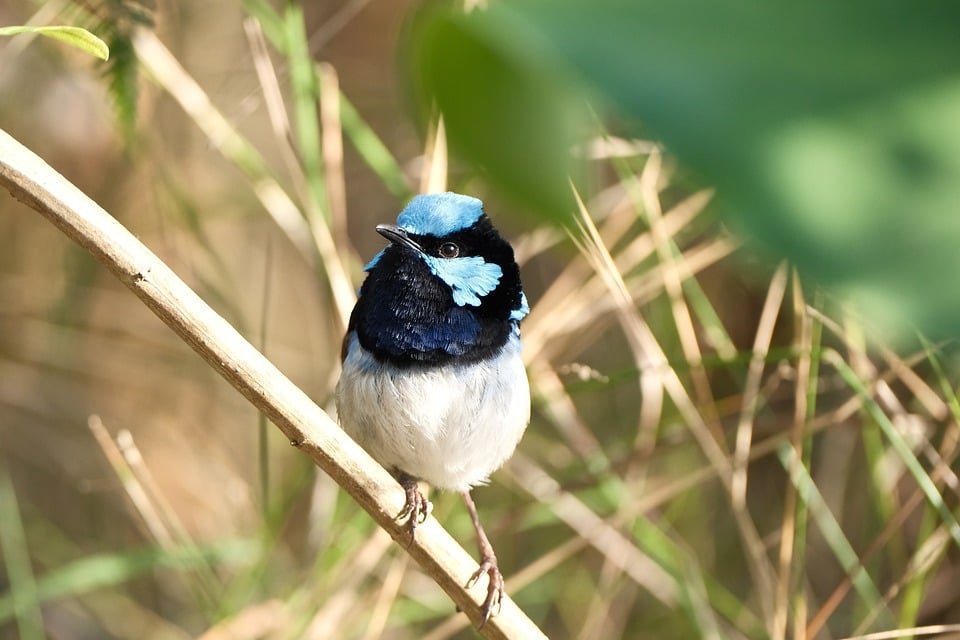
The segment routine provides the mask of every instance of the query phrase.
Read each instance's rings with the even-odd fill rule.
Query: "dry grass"
[[[529,225],[448,159],[442,125],[435,122],[422,142],[403,118],[391,67],[366,80],[349,43],[379,24],[398,25],[396,9],[372,6],[337,15],[340,36],[320,17],[278,16],[274,25],[253,2],[165,15],[155,36],[144,31],[135,38],[137,54],[153,79],[141,99],[141,127],[128,157],[109,132],[70,147],[64,121],[45,129],[45,103],[63,89],[103,120],[106,101],[85,60],[37,47],[0,51],[0,92],[34,99],[0,107],[12,130],[114,212],[319,402],[328,404],[338,368],[339,339],[361,275],[359,267],[378,245],[371,226],[396,214],[406,191],[452,188],[486,195],[490,213],[515,241],[533,309],[523,329],[536,413],[519,454],[476,496],[513,596],[552,638],[839,638],[949,637],[958,633],[957,423],[956,368],[950,344],[906,348],[870,343],[861,322],[783,266],[761,264],[713,216],[710,193],[684,190],[657,147],[598,137],[591,147],[596,179],[570,229]],[[114,283],[22,206],[3,198],[0,298],[0,514],[18,514],[23,536],[4,518],[0,596],[0,637],[261,638],[470,638],[465,618],[364,513],[271,431],[258,439],[256,414]],[[470,523],[452,496],[435,495],[437,517],[462,540],[469,539]],[[333,43],[309,66],[317,85],[293,86],[312,32]],[[30,4],[18,1],[1,16],[25,22]],[[299,47],[280,48],[274,38],[299,39]]]

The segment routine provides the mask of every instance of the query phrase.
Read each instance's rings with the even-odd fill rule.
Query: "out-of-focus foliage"
[[[154,0],[111,0],[102,3],[89,3],[78,9],[78,13],[87,23],[89,29],[101,35],[109,45],[110,57],[102,68],[107,81],[106,85],[114,108],[116,121],[127,145],[134,143],[139,92],[139,67],[131,40],[133,30],[140,27],[154,29]]]
[[[757,266],[713,213],[712,179],[730,202],[759,202],[774,239],[785,221],[780,186],[762,198],[741,185],[772,184],[770,167],[749,155],[776,123],[749,111],[780,99],[799,114],[831,112],[804,92],[814,73],[832,73],[850,111],[915,79],[919,91],[944,77],[934,65],[946,20],[914,46],[932,61],[917,73],[895,53],[916,25],[890,25],[886,44],[853,79],[894,78],[889,88],[856,97],[847,58],[829,65],[829,43],[868,24],[824,20],[821,46],[801,56],[771,54],[783,34],[746,36],[775,10],[734,4],[618,5],[493,1],[461,20],[404,2],[233,0],[181,3],[114,0],[56,3],[2,0],[0,24],[79,24],[110,42],[112,69],[55,42],[0,42],[0,126],[26,144],[129,228],[321,406],[331,406],[344,323],[365,262],[383,246],[374,225],[392,220],[413,192],[443,187],[477,195],[515,247],[532,311],[521,327],[535,411],[518,453],[475,497],[513,600],[553,639],[840,638],[880,631],[920,637],[919,625],[959,631],[956,473],[960,450],[957,352],[952,345],[932,344],[913,354],[867,343],[860,322],[783,268]],[[314,638],[464,639],[478,637],[450,600],[371,519],[101,266],[25,205],[0,192],[0,637],[183,640]],[[396,45],[407,33],[429,122],[419,132],[409,113]],[[571,175],[585,206],[568,230],[514,218],[505,190],[570,223]],[[472,525],[456,494],[433,492],[434,516],[472,551]],[[782,9],[811,16],[848,9],[804,6]],[[852,119],[872,141],[882,120]],[[732,63],[789,71],[743,75]],[[858,257],[842,247],[821,270]],[[649,75],[634,84],[617,79],[643,65]],[[659,53],[650,60],[622,52],[645,45]],[[666,139],[682,161],[653,143],[624,138]],[[446,138],[458,144],[477,164],[447,151]],[[728,83],[711,82],[704,58]],[[634,102],[658,107],[641,118]],[[794,145],[818,140],[798,131]]]
[[[584,104],[551,66],[544,64],[527,38],[523,25],[495,19],[495,24],[482,18],[479,30],[475,21],[448,17],[429,9],[411,30],[416,48],[411,58],[418,72],[415,76],[424,109],[430,115],[438,105],[447,123],[452,142],[505,189],[521,200],[556,217],[567,215],[573,204],[567,184],[573,165],[570,161],[569,147],[577,124],[584,114]]]
[[[46,36],[73,46],[103,60],[107,60],[109,56],[109,48],[102,40],[85,29],[79,27],[65,26],[46,26],[42,27],[28,26],[9,26],[0,28],[0,36],[10,36],[28,33]]]
[[[960,4],[943,1],[904,4],[893,0],[832,2],[776,3],[758,1],[528,0],[492,3],[488,11],[436,13],[426,16],[416,44],[424,88],[448,118],[451,141],[488,170],[490,176],[530,200],[555,204],[543,186],[564,169],[557,157],[576,140],[559,116],[570,106],[572,87],[587,87],[621,118],[617,126],[660,141],[710,184],[716,185],[729,219],[776,254],[789,258],[808,276],[853,296],[883,329],[914,324],[933,332],[952,333],[960,326],[960,289],[944,286],[944,274],[960,271],[960,117]]]

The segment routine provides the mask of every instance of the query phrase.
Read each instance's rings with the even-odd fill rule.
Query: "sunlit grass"
[[[495,220],[513,231],[532,306],[522,330],[536,413],[518,455],[476,497],[502,564],[509,593],[551,638],[833,638],[948,622],[958,616],[955,596],[943,610],[927,609],[950,595],[945,582],[956,568],[958,403],[951,345],[927,345],[912,355],[867,340],[860,322],[784,266],[760,264],[711,214],[711,192],[677,187],[669,159],[653,145],[627,145],[629,156],[596,155],[594,180],[569,228],[524,225],[448,158],[442,124],[434,119],[417,158],[396,153],[343,90],[336,66],[314,64],[301,11],[247,1],[248,74],[265,114],[259,141],[225,117],[162,32],[133,38],[160,100],[176,101],[178,127],[207,149],[203,161],[232,176],[250,215],[212,217],[208,193],[174,191],[189,169],[170,165],[151,194],[163,233],[153,233],[148,217],[131,221],[169,252],[172,264],[218,297],[256,344],[298,376],[318,402],[329,404],[338,369],[339,341],[364,261],[349,239],[371,216],[362,197],[350,194],[348,164],[359,167],[401,206],[415,188],[478,188]],[[2,409],[16,418],[2,435],[27,445],[4,452],[0,481],[0,537],[3,543],[0,631],[40,638],[46,620],[68,614],[117,637],[207,638],[473,638],[466,619],[371,519],[218,383],[141,320],[127,324],[114,311],[134,304],[101,283],[73,293],[89,299],[94,310],[66,326],[49,313],[60,301],[47,292],[12,297],[1,318],[26,338],[20,348],[0,342]],[[86,521],[79,510],[60,515],[25,478],[39,478],[74,499],[102,512]],[[468,543],[471,526],[453,496],[434,495],[435,516]],[[13,263],[0,276],[5,290],[23,292],[38,265]],[[145,150],[135,164],[163,163],[167,153],[162,136],[145,130]],[[153,420],[136,399],[154,395],[180,403]],[[16,384],[61,390],[54,409]],[[50,459],[31,455],[38,442],[58,452]],[[103,406],[115,420],[85,422]],[[77,447],[86,447],[82,465],[70,466]],[[617,146],[599,130],[597,149]]]

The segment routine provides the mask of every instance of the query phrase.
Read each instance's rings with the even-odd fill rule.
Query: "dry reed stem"
[[[442,116],[438,116],[430,129],[425,144],[424,161],[420,178],[420,193],[438,193],[446,191],[448,179],[448,154],[445,127]]]
[[[586,258],[592,262],[612,293],[623,328],[632,349],[643,358],[644,366],[653,366],[663,372],[662,382],[666,393],[674,403],[710,464],[714,467],[726,493],[730,498],[732,466],[724,447],[718,442],[700,411],[688,394],[676,370],[671,367],[662,348],[650,328],[633,308],[632,298],[623,279],[607,249],[600,238],[590,216],[578,194],[574,192],[579,210],[579,222],[584,236],[582,249]],[[772,629],[773,606],[772,597],[775,582],[773,569],[766,555],[765,547],[754,523],[745,510],[733,509],[733,514],[743,542],[750,571],[757,586],[756,590],[768,629]]]
[[[925,408],[932,418],[939,420],[945,420],[949,415],[950,411],[946,402],[910,367],[896,354],[888,348],[880,345],[879,350],[884,360],[887,364],[910,391],[913,396]]]
[[[396,541],[409,542],[405,527],[394,519],[403,506],[403,492],[393,478],[341,430],[338,425],[187,286],[171,270],[110,215],[28,149],[0,129],[0,183],[17,198],[40,213],[105,266],[206,361],[272,421],[296,448],[308,455],[361,505]],[[468,591],[464,586],[477,564],[432,517],[417,528],[417,536],[407,551],[477,625],[481,621],[480,605],[487,585],[481,584]],[[483,626],[483,636],[491,638],[540,638],[544,635],[507,596],[500,613]]]
[[[265,175],[266,170],[259,158],[248,158],[252,150],[249,144],[213,104],[209,97],[156,36],[150,32],[139,30],[134,41],[138,58],[157,83],[172,96],[209,140],[213,147],[238,164],[242,164],[251,175],[252,188],[267,212],[308,264],[312,266],[317,262],[310,228],[296,205],[276,181]]]
[[[848,317],[843,326],[810,307],[809,313],[815,316],[829,329],[841,339],[850,353],[850,361],[856,365],[857,375],[866,383],[878,405],[894,418],[907,419],[907,413],[889,385],[891,378],[899,378],[934,418],[950,410],[946,402],[913,371],[909,361],[926,359],[926,352],[921,352],[909,359],[902,359],[888,350],[883,349],[883,355],[893,375],[878,375],[876,368],[867,355],[860,330]],[[941,466],[941,457],[925,438],[918,446],[933,465]],[[960,480],[952,470],[947,469],[946,486],[955,492],[960,492]],[[901,475],[906,472],[906,468],[901,465],[898,469]],[[891,483],[895,482],[896,478],[891,478]]]
[[[248,17],[243,22],[244,30],[246,34],[256,75],[260,86],[268,118],[275,141],[285,167],[301,200],[305,200],[308,196],[305,176],[293,144],[292,131],[276,71],[272,62],[262,29],[258,20]]]
[[[794,420],[791,432],[791,445],[794,449],[793,464],[799,464],[802,459],[803,438],[807,421],[808,409],[808,397],[811,367],[812,331],[811,319],[807,313],[800,278],[794,270],[792,274],[792,302],[795,330],[794,343],[798,359],[796,367],[796,383],[794,391]],[[792,481],[787,480],[785,484],[784,513],[780,532],[777,580],[772,633],[772,640],[782,640],[786,637],[790,608],[789,599],[795,539],[797,491]],[[796,469],[790,468],[787,477],[794,477]]]
[[[819,633],[853,587],[853,581],[851,576],[865,569],[866,564],[875,554],[879,552],[894,534],[900,532],[902,526],[915,509],[924,502],[924,496],[922,491],[916,490],[904,503],[897,512],[886,524],[882,532],[877,536],[860,556],[858,564],[849,571],[826,599],[822,603],[807,624],[804,633],[806,637],[813,638]],[[884,604],[888,604],[894,595],[892,594],[884,598]],[[897,586],[904,584],[898,581],[893,587],[894,593],[898,592]],[[910,577],[909,567],[904,577],[904,581]],[[873,616],[868,616],[864,619],[872,620]]]
[[[383,637],[389,617],[390,610],[397,599],[403,578],[406,574],[409,560],[409,555],[399,555],[392,560],[383,579],[382,586],[370,611],[367,626],[363,636],[363,640],[376,640]]]
[[[936,635],[941,636],[941,640],[948,640],[948,638],[953,638],[960,634],[960,624],[944,624],[940,625],[932,625],[878,632],[846,637],[840,640],[895,640],[901,638],[910,638],[918,636],[927,636]],[[950,633],[954,635],[947,637],[942,634]]]
[[[362,546],[354,552],[351,561],[342,572],[334,593],[325,595],[323,599],[323,607],[316,612],[301,637],[305,640],[324,640],[339,636],[338,630],[342,628],[350,610],[355,605],[359,585],[373,570],[388,551],[391,538],[382,530],[377,530]]]
[[[707,427],[721,448],[725,448],[725,441],[716,411],[716,405],[708,376],[703,364],[703,357],[692,315],[683,292],[683,276],[681,276],[674,257],[674,244],[671,237],[664,231],[662,222],[663,218],[657,185],[660,181],[662,168],[662,154],[655,150],[650,156],[640,177],[639,186],[645,212],[649,220],[651,233],[660,264],[664,288],[670,301],[671,311],[684,356],[687,362],[699,409]]]
[[[311,55],[315,56],[325,45],[354,19],[371,0],[350,0],[343,4],[328,18],[323,21],[309,36],[308,47]]]
[[[312,210],[314,206],[311,198],[302,199],[309,215],[306,219],[299,208],[266,169],[261,157],[216,108],[201,87],[186,71],[154,33],[144,29],[136,29],[132,39],[137,57],[148,72],[178,103],[209,139],[214,147],[248,174],[255,194],[278,226],[311,265],[317,265],[315,254],[319,257],[327,278],[342,327],[346,327],[349,316],[356,299],[356,294],[328,226],[321,222],[322,216]],[[307,223],[308,218],[316,223]]]
[[[110,435],[99,416],[90,415],[87,422],[88,427],[126,493],[132,505],[140,517],[139,521],[145,526],[147,534],[164,550],[171,551],[175,548],[175,543],[171,532],[134,472],[117,444]]]
[[[585,421],[581,418],[576,406],[555,369],[543,361],[540,360],[528,363],[528,375],[531,387],[543,401],[542,412],[557,429],[573,451],[583,459],[589,460],[604,455],[604,449]]]
[[[196,546],[194,541],[171,505],[165,498],[163,494],[146,465],[141,452],[134,441],[130,431],[123,429],[117,434],[116,441],[117,446],[134,477],[143,489],[157,516],[178,544]]]
[[[609,299],[608,291],[601,279],[588,263],[582,260],[572,260],[552,282],[524,323],[524,354],[531,360],[539,359],[539,352],[561,335],[569,335],[571,322],[578,327],[595,320],[598,315],[611,311],[616,306]],[[682,201],[662,217],[661,225],[663,232],[673,237],[693,221],[707,203],[710,195],[706,192],[700,192]],[[636,235],[614,258],[614,263],[621,273],[627,274],[634,270],[657,250],[651,232]],[[635,213],[629,200],[625,199],[605,216],[605,220],[624,219],[620,226],[625,232],[635,220]],[[632,279],[648,283],[649,287],[643,291],[660,290],[664,284],[658,268],[655,272],[639,274]],[[623,233],[607,237],[608,229],[605,223],[602,234],[607,246],[616,246],[622,238]],[[685,277],[690,277],[705,266],[698,268],[683,268]],[[686,262],[692,258],[686,254],[681,262]],[[541,309],[551,310],[548,317]]]
[[[638,497],[616,513],[602,520],[612,529],[618,530],[637,517],[661,507],[679,495],[706,481],[715,479],[715,470],[707,467],[642,495],[627,486],[627,490]],[[593,545],[593,539],[579,535],[558,545],[513,574],[506,582],[507,592],[518,593],[543,575],[554,569],[587,547]],[[423,638],[423,640],[445,640],[467,626],[466,618],[454,616],[436,627]],[[511,471],[516,462],[510,462],[506,469],[507,477],[516,481]],[[750,453],[752,460],[761,457],[760,452],[755,446]],[[761,454],[765,456],[775,451],[775,447],[766,447]],[[539,473],[546,473],[531,461],[525,460]],[[591,523],[583,523],[582,530],[588,530]],[[605,554],[610,550],[597,548],[600,554]]]
[[[635,506],[637,512],[645,512],[668,502],[678,495],[688,491],[703,483],[716,479],[718,470],[712,467],[705,467],[670,482],[662,486],[647,490]],[[838,407],[801,425],[804,429],[801,434],[815,435],[830,428],[842,425],[862,408],[863,400],[858,394],[849,398]],[[775,453],[780,446],[791,441],[796,434],[792,431],[777,433],[757,442],[750,450],[748,458],[751,462]],[[893,371],[887,371],[880,377],[884,379],[895,377]]]
[[[505,582],[506,591],[516,594],[538,579],[578,553],[590,544],[584,537],[575,536],[565,541],[545,553],[511,575]],[[467,627],[469,622],[463,615],[452,616],[423,636],[422,640],[445,640]]]
[[[903,576],[889,588],[883,599],[884,604],[888,604],[897,596],[902,585],[916,576],[932,567],[932,562],[948,548],[952,542],[941,524],[942,538],[931,535],[928,541],[933,540],[936,548],[932,550],[925,544],[920,546],[907,564]],[[925,502],[924,492],[917,488],[904,502],[897,512],[890,518],[881,532],[871,543],[860,557],[860,566],[865,565],[876,553],[880,552],[893,535],[900,532],[907,519],[917,507]],[[815,635],[837,608],[852,587],[852,581],[848,573],[822,605],[807,626],[808,634]],[[931,480],[939,487],[940,483],[949,484],[951,478],[955,476],[950,466],[958,455],[958,439],[949,435],[944,440],[938,456],[939,461],[930,474]],[[866,616],[861,624],[861,628],[867,627],[881,610],[877,609]]]
[[[733,461],[734,470],[731,485],[732,500],[734,509],[746,509],[747,467],[753,432],[753,425],[759,402],[759,395],[762,376],[777,319],[787,286],[787,266],[783,262],[776,271],[771,281],[758,324],[743,394],[743,403],[738,423]]]
[[[330,208],[331,231],[334,243],[343,250],[350,246],[347,231],[346,179],[344,174],[343,135],[340,113],[340,91],[339,78],[335,68],[330,63],[320,63],[316,66],[319,83],[320,117],[321,121],[321,147],[325,171],[327,200]]]
[[[606,318],[616,312],[619,304],[616,298],[611,297],[603,279],[591,279],[558,307],[551,310],[550,320],[552,336],[549,341],[545,341],[547,334],[541,331],[530,336],[531,348],[528,356],[527,349],[528,334],[525,333],[525,358],[533,359],[554,358],[568,343],[568,339],[590,335],[598,335],[604,326]],[[738,247],[737,243],[725,238],[706,241],[685,251],[678,267],[684,270],[686,277],[691,277],[708,268],[733,253]],[[651,269],[626,281],[627,290],[634,306],[642,306],[660,294],[663,288],[661,264]],[[547,323],[542,311],[537,312],[535,308],[530,317],[537,313],[538,324]],[[544,309],[550,308],[540,303],[536,307]]]
[[[133,479],[141,489],[152,511],[170,535],[175,544],[189,551],[197,561],[194,571],[199,587],[214,601],[218,600],[219,585],[217,576],[208,563],[203,560],[196,543],[187,530],[171,505],[164,496],[145,463],[142,454],[134,441],[132,434],[129,430],[121,429],[114,440],[128,467]]]
[[[625,595],[620,589],[619,580],[623,577],[622,573],[609,557],[605,557],[603,565],[599,572],[596,587],[584,612],[581,616],[581,628],[577,636],[577,640],[601,640],[605,638],[619,638],[623,635],[610,630],[611,620],[616,617],[613,612],[614,608],[618,603],[622,604],[635,600],[636,586],[631,584],[632,593]]]
[[[235,614],[219,622],[199,636],[196,640],[257,640],[261,638],[270,638],[279,636],[289,627],[290,617],[287,604],[280,600],[272,599],[245,607]]]
[[[564,491],[558,482],[519,452],[505,468],[508,477],[539,501],[549,506],[559,518],[593,546],[635,582],[668,607],[676,606],[679,592],[675,577],[668,573],[619,531],[594,512],[574,495]]]

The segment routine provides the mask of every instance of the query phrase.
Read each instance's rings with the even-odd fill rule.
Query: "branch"
[[[35,209],[108,268],[162,320],[268,418],[300,449],[352,496],[394,539],[405,545],[408,539],[405,529],[395,519],[405,500],[397,482],[341,430],[335,422],[203,301],[156,256],[104,210],[27,148],[0,129],[0,183],[16,198]],[[482,620],[479,606],[487,589],[483,583],[468,591],[463,586],[476,568],[475,562],[432,516],[417,528],[416,539],[406,550],[476,625]],[[509,597],[504,598],[501,612],[482,627],[484,637],[502,639],[533,639],[546,637]]]

